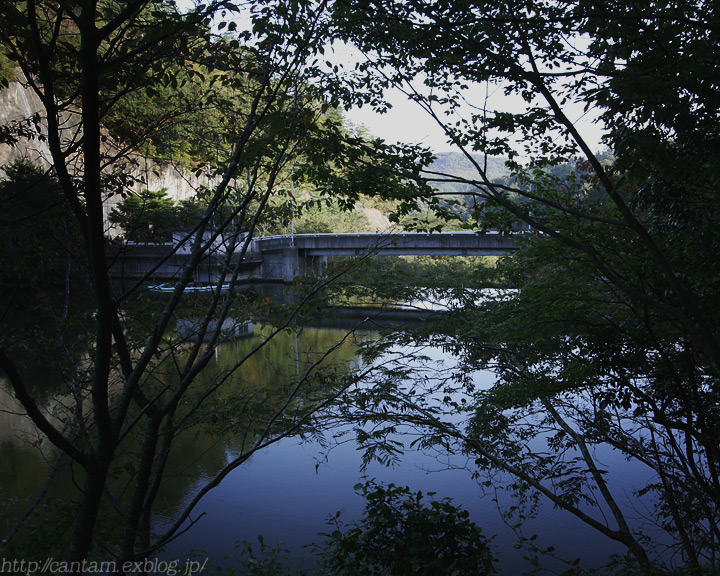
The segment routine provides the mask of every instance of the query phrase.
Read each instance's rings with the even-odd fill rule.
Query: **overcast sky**
[[[400,93],[390,94],[390,101],[394,106],[388,113],[381,115],[374,112],[368,107],[350,110],[345,116],[355,125],[364,125],[370,133],[389,142],[419,143],[427,146],[437,153],[453,150],[442,130],[432,118],[414,103],[409,101]],[[567,110],[569,117],[576,121],[581,133],[594,151],[599,150],[602,131],[601,127],[591,121],[593,116],[583,113],[581,106],[573,106]],[[517,103],[503,95],[501,90],[496,90],[493,100],[495,106],[508,111],[518,111],[519,107]]]

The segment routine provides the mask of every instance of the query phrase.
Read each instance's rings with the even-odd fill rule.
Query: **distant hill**
[[[470,160],[463,154],[459,152],[438,153],[435,161],[430,165],[429,170],[457,177],[475,180],[479,178],[477,170]],[[507,159],[502,157],[485,157],[481,154],[473,154],[473,159],[481,166],[486,166],[488,177],[491,181],[509,175],[510,172],[505,165]],[[464,192],[468,186],[455,183],[444,184],[440,182],[434,186],[445,192]]]

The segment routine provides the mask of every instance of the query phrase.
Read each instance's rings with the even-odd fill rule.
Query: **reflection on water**
[[[310,544],[322,542],[321,533],[329,531],[327,519],[341,509],[346,523],[361,517],[364,503],[352,488],[366,477],[383,482],[409,486],[414,490],[437,493],[438,497],[450,497],[470,512],[472,518],[492,540],[493,551],[499,560],[499,573],[509,575],[520,574],[530,567],[524,552],[514,547],[520,535],[502,520],[501,514],[514,504],[510,497],[491,488],[484,488],[471,478],[465,457],[408,451],[397,466],[388,468],[374,462],[363,472],[361,455],[352,439],[329,450],[321,443],[293,438],[283,441],[257,454],[245,465],[234,472],[204,499],[194,517],[204,514],[198,525],[171,544],[163,556],[168,559],[185,557],[190,550],[198,550],[216,564],[237,564],[232,554],[239,554],[238,544],[244,541],[256,544],[259,534],[270,547],[280,544],[288,552],[289,562],[296,570],[311,569],[315,562]],[[555,546],[558,554],[569,559],[582,557],[585,566],[603,565],[610,554],[623,552],[623,548],[610,542],[569,514],[551,510],[548,505],[541,516],[524,524],[522,536],[539,535],[537,543],[542,546]],[[438,348],[426,348],[422,351],[438,364],[452,364],[453,359]],[[473,379],[479,389],[493,384],[494,375],[487,370],[474,374]],[[232,446],[227,442],[227,458],[231,458]],[[159,528],[170,518],[158,518]],[[292,352],[286,359],[292,365]]]
[[[355,361],[356,339],[346,337],[347,331],[306,328],[297,333],[280,333],[257,353],[252,354],[253,349],[264,340],[269,329],[256,328],[248,335],[251,326],[244,324],[232,330],[244,336],[230,340],[221,346],[210,363],[193,385],[195,393],[202,393],[206,386],[224,376],[230,375],[226,384],[215,393],[205,414],[210,425],[191,429],[175,438],[156,512],[161,516],[170,517],[193,492],[197,484],[215,473],[227,463],[228,454],[240,452],[255,436],[257,427],[263,427],[268,417],[286,397],[286,389],[327,350],[334,349],[324,366],[341,372]],[[9,383],[3,378],[0,382],[0,446],[2,453],[0,460],[0,534],[5,534],[42,489],[58,451],[40,435],[13,397]],[[74,501],[78,482],[82,483],[81,469],[70,470],[67,466],[59,470],[49,501],[55,496]],[[74,397],[59,385],[52,389],[42,409],[48,419],[56,421],[54,415],[63,415],[63,406],[73,406]],[[128,457],[119,456],[119,474],[114,474],[110,481],[114,493],[122,493],[130,468],[122,469],[126,462],[131,463],[138,439],[131,439],[123,451]],[[168,365],[155,371],[156,380],[161,381],[177,378]],[[67,534],[68,515],[61,524],[53,528]],[[243,359],[242,370],[232,370]],[[41,376],[36,382],[44,383]],[[369,338],[367,334],[356,338]]]
[[[364,503],[352,488],[365,475],[381,482],[390,482],[452,498],[471,513],[471,517],[492,540],[493,551],[500,560],[500,573],[512,575],[520,573],[526,564],[522,553],[513,546],[519,535],[503,522],[498,510],[507,510],[512,503],[491,488],[481,488],[471,477],[463,457],[442,458],[437,455],[408,452],[394,469],[371,464],[363,474],[360,454],[351,440],[328,451],[320,442],[288,438],[253,456],[204,499],[192,518],[205,514],[195,527],[172,543],[163,554],[167,558],[186,558],[190,550],[200,550],[220,566],[242,540],[254,542],[260,534],[270,546],[281,543],[289,549],[292,565],[312,567],[312,552],[305,546],[322,540],[317,534],[328,530],[326,519],[340,509],[346,522],[360,517]],[[156,527],[161,530],[204,482],[241,450],[252,433],[252,422],[238,420],[238,425],[219,434],[216,429],[190,432],[177,438],[156,517]],[[271,400],[273,388],[291,381],[346,335],[344,330],[307,328],[299,334],[281,334],[257,354],[249,357],[224,394],[235,394],[254,399],[253,410]],[[0,389],[0,402],[5,412],[0,413],[0,478],[3,500],[32,495],[42,487],[54,450],[37,442],[38,434],[26,418],[11,413],[18,409],[4,382]],[[525,537],[537,533],[539,546],[555,546],[559,554],[569,558],[581,557],[590,565],[603,563],[611,552],[623,552],[570,515],[548,509],[539,518],[524,524]],[[214,379],[247,355],[263,337],[260,327],[255,327],[254,335],[223,343],[204,378]],[[331,361],[342,367],[356,362],[357,341],[347,340],[334,353]],[[452,364],[453,359],[439,349],[424,349],[431,362]],[[491,372],[479,372],[473,376],[477,388],[487,387],[494,380]],[[56,489],[72,493],[71,479],[66,470]],[[621,458],[607,453],[605,465],[621,465]],[[628,496],[632,487],[632,469],[624,477]],[[357,336],[360,340],[376,337],[368,331]]]
[[[55,458],[55,449],[48,443],[40,443],[41,436],[28,418],[21,416],[22,410],[10,391],[4,378],[0,377],[0,454],[0,496],[3,500],[16,498],[20,495],[37,492],[42,487],[47,470],[44,458]]]

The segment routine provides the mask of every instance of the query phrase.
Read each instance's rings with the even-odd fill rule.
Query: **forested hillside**
[[[466,192],[473,186],[469,183],[464,185],[458,181],[464,180],[473,181],[477,179],[478,171],[477,166],[482,167],[491,181],[508,176],[510,172],[506,165],[507,159],[502,157],[493,157],[478,153],[471,154],[469,158],[460,152],[442,152],[436,154],[436,158],[429,167],[428,171],[434,174],[440,181],[433,183],[436,188],[446,193],[461,192]]]

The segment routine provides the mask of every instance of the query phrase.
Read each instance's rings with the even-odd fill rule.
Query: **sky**
[[[385,114],[378,114],[369,107],[349,110],[345,115],[351,123],[357,126],[364,125],[371,134],[392,143],[399,142],[422,144],[437,152],[446,152],[453,149],[442,130],[432,118],[415,103],[407,100],[401,93],[395,92],[388,95],[393,108]],[[574,105],[567,108],[567,115],[574,120],[593,151],[601,150],[602,127],[592,122],[593,114],[585,114],[581,106]],[[491,97],[494,106],[509,111],[519,111],[519,104],[510,98],[505,97],[499,89]]]
[[[394,107],[385,114],[379,114],[375,112],[368,106],[359,109],[355,108],[348,111],[345,115],[354,126],[365,126],[372,135],[392,143],[399,142],[424,144],[436,152],[451,150],[443,132],[431,118],[414,103],[407,100],[400,94],[390,94],[390,100]]]
[[[454,149],[435,120],[398,90],[390,90],[385,95],[387,100],[392,106],[388,112],[383,114],[375,113],[370,106],[348,110],[345,115],[351,123],[357,126],[364,125],[371,134],[391,143],[400,142],[425,145],[435,152],[445,152]],[[464,95],[467,101],[474,106],[486,105],[488,109],[493,109],[516,113],[525,109],[525,102],[517,95],[506,96],[502,84],[471,85]],[[598,116],[591,111],[585,113],[584,104],[571,103],[564,107],[564,112],[574,122],[580,133],[594,152],[604,148],[601,143],[603,132],[601,125],[593,121]],[[335,43],[332,47],[330,62],[351,70],[353,62],[366,59],[356,49]],[[476,111],[467,106],[460,109],[460,113],[467,115]]]

